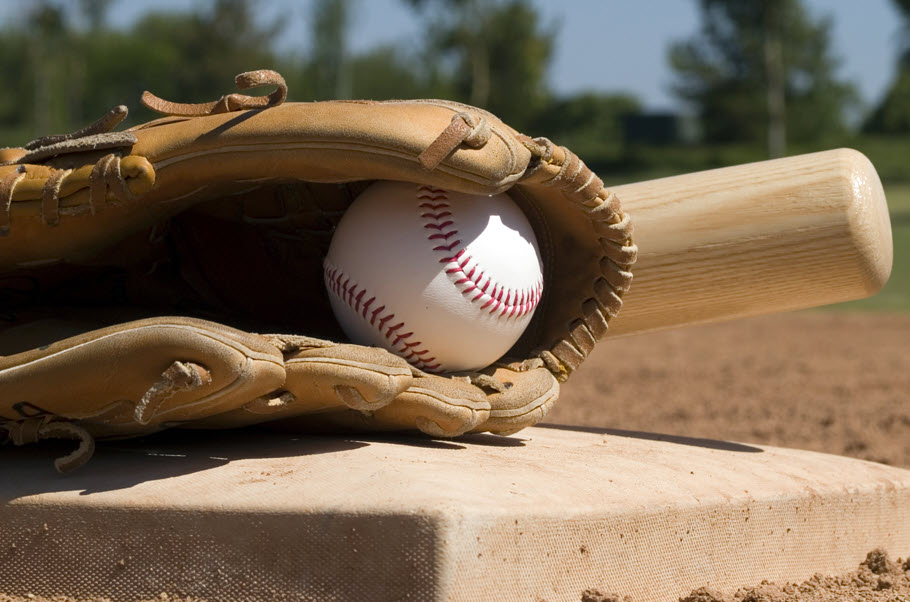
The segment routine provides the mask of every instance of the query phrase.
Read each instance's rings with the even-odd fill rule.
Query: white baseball
[[[424,371],[437,372],[479,369],[497,360],[515,344],[529,323],[543,291],[542,265],[534,233],[525,215],[507,195],[479,196],[445,191],[428,186],[399,182],[379,182],[370,186],[354,201],[337,226],[323,267],[331,305],[341,327],[353,343],[384,347]]]

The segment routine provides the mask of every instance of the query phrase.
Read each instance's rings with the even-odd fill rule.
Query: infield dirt
[[[547,417],[546,422],[663,433],[805,449],[853,457],[910,468],[910,315],[856,314],[818,311],[779,315],[607,340],[563,388],[559,402]]]

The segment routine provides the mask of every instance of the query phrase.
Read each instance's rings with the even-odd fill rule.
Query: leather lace
[[[25,152],[2,165],[18,164],[17,169],[0,179],[0,236],[8,234],[11,227],[12,204],[18,186],[32,175],[36,178],[46,178],[41,195],[41,214],[43,223],[53,226],[59,223],[62,190],[74,170],[56,168],[39,164],[58,156],[83,152],[113,150],[97,161],[91,171],[89,206],[92,213],[104,206],[109,195],[124,201],[132,200],[132,195],[121,168],[121,154],[137,142],[136,136],[130,132],[111,132],[128,114],[126,106],[116,107],[87,127],[70,134],[46,136],[27,143],[23,148]]]
[[[141,103],[148,108],[159,113],[171,116],[202,116],[251,109],[259,109],[283,104],[287,97],[287,86],[283,77],[275,71],[262,69],[239,74],[235,79],[236,86],[241,90],[267,85],[272,85],[277,88],[267,96],[252,96],[234,93],[226,95],[213,102],[196,104],[186,103],[178,103],[165,100],[147,91],[142,94]]]

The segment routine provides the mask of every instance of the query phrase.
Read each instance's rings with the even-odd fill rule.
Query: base
[[[586,588],[620,592],[637,600],[675,600],[702,585],[726,592],[767,579],[783,582],[851,570],[876,546],[896,555],[910,551],[910,471],[819,453],[615,430],[585,430],[547,426],[528,429],[510,438],[479,434],[447,442],[418,437],[339,438],[294,436],[260,431],[182,432],[139,441],[102,444],[91,463],[67,478],[54,474],[47,449],[5,449],[0,487],[0,591],[9,594],[62,595],[132,600],[166,593],[215,600],[384,599],[447,600],[510,599],[578,601]]]

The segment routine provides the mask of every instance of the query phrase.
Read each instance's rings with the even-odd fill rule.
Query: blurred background
[[[288,81],[291,100],[442,97],[485,107],[524,133],[546,136],[575,150],[609,185],[842,146],[855,147],[870,156],[886,186],[895,234],[895,271],[882,294],[851,306],[867,309],[905,310],[910,303],[910,151],[910,0],[567,0],[561,3],[523,0],[0,0],[0,59],[5,82],[0,97],[0,134],[3,145],[15,146],[41,135],[77,130],[119,103],[131,108],[130,125],[155,117],[137,104],[143,89],[170,100],[201,103],[233,91],[233,76],[258,67],[277,69]]]

